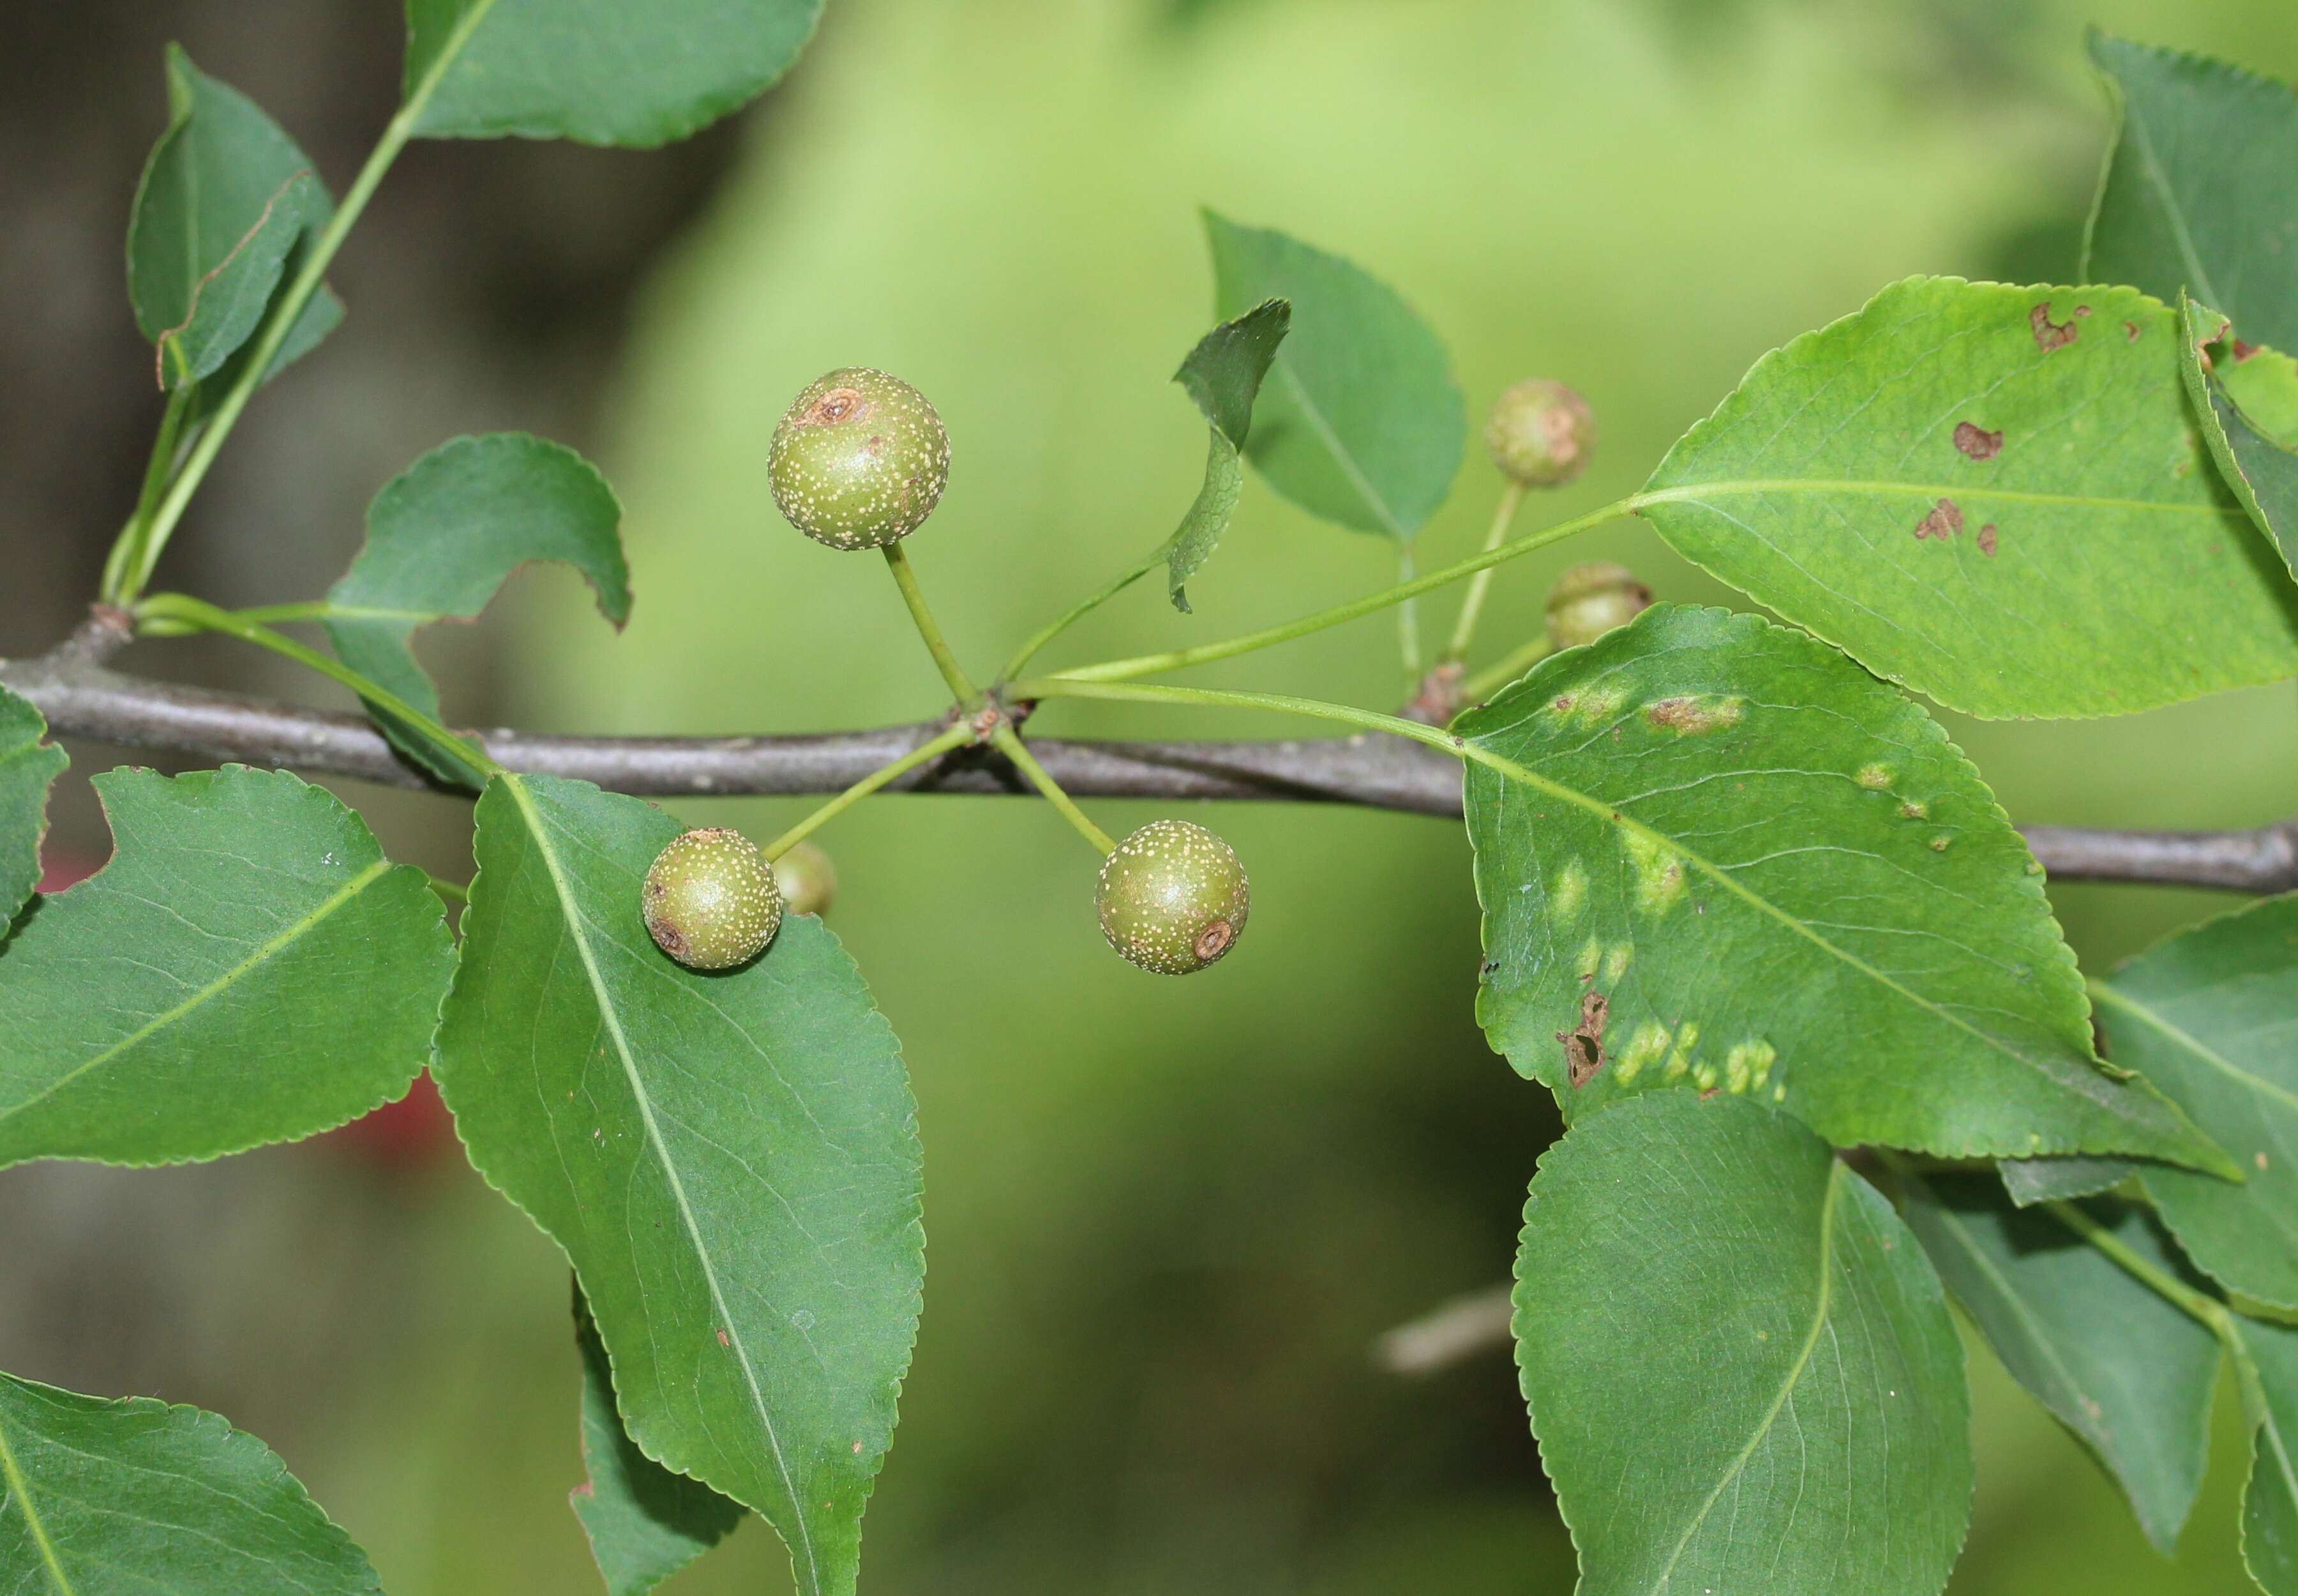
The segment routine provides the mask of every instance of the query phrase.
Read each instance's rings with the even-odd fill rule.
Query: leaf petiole
[[[1465,660],[1472,643],[1493,574],[1493,567],[1487,566],[1476,571],[1464,597],[1452,634],[1438,664],[1457,664]],[[1482,551],[1488,553],[1502,547],[1525,493],[1525,485],[1510,478],[1503,488]]]
[[[386,689],[329,657],[244,617],[186,594],[164,593],[148,596],[133,611],[139,623],[159,622],[158,633],[171,633],[178,626],[232,636],[295,661],[351,690],[364,700],[406,723],[465,760],[473,768],[489,776],[502,774],[504,768],[473,744]]]
[[[999,672],[998,682],[1011,681],[1039,652],[1072,624],[1154,569],[1165,561],[1166,545],[1161,543],[1155,551],[1088,598],[1082,600],[1026,641]]]
[[[1105,662],[1067,670],[1037,682],[1120,682],[1234,657],[1301,638],[1391,607],[1590,529],[1613,518],[1637,513],[1646,500],[1640,494],[1626,497],[1575,518],[1509,542],[1399,585],[1275,626],[1228,640],[1170,652]],[[1022,692],[1017,685],[1010,697],[1047,696]]]

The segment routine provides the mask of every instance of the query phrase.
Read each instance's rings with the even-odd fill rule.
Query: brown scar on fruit
[[[1943,498],[1937,500],[1933,506],[1916,525],[1913,533],[1918,542],[1930,537],[1946,542],[1963,530],[1963,517],[1959,507],[1951,500]]]
[[[831,390],[818,397],[795,422],[798,426],[838,425],[855,418],[866,409],[866,400],[858,390],[849,387],[842,387]]]
[[[1608,1012],[1608,999],[1603,993],[1589,992],[1582,996],[1579,1024],[1571,1031],[1554,1033],[1557,1040],[1563,1046],[1568,1082],[1575,1089],[1584,1086],[1606,1062],[1601,1039]]]
[[[1997,527],[1990,523],[1983,525],[1976,539],[1977,545],[1983,557],[1993,558],[1996,552],[1998,544]]]
[[[2050,318],[2050,307],[2047,301],[2033,306],[2029,319],[2035,343],[2043,352],[2049,353],[2075,341],[2079,330],[2073,317],[2067,323],[2053,323]],[[2087,316],[2087,306],[2078,306],[2074,318]]]
[[[2005,435],[2002,430],[1989,432],[1969,421],[1959,422],[1954,430],[1953,440],[1955,448],[1971,459],[1983,461],[1994,458],[2001,450]]]
[[[1210,962],[1225,951],[1234,939],[1235,930],[1230,922],[1225,919],[1216,919],[1206,925],[1198,934],[1193,945],[1194,955],[1201,961]]]

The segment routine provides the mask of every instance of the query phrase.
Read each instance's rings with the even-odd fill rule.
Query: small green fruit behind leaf
[[[755,846],[738,831],[721,828],[690,830],[666,845],[649,869],[642,887],[643,914],[651,937],[664,952],[686,968],[707,971],[731,970],[756,957],[773,939],[781,923],[784,905],[773,872]]]
[[[1629,622],[1651,605],[1652,591],[1623,566],[1604,562],[1589,562],[1568,568],[1551,588],[1546,605],[1547,626],[1551,641],[1558,649],[1582,646]]]
[[[1175,976],[1195,972],[1224,957],[1243,933],[1251,906],[1247,873],[1235,852],[1213,832],[1190,823],[1161,819],[1132,833],[1104,860],[1095,897],[1101,926],[1111,946],[1128,961],[1146,971]]]
[[[772,862],[772,873],[787,909],[793,914],[825,914],[835,897],[839,884],[837,872],[830,856],[817,846],[799,841]]]
[[[905,537],[928,518],[946,483],[949,452],[947,434],[932,405],[915,388],[887,374],[865,368],[831,371],[802,392],[786,412],[773,438],[768,464],[771,488],[780,509],[795,526],[820,542],[845,550],[885,547]]]
[[[1503,474],[1525,487],[1550,487],[1571,482],[1586,468],[1597,438],[1592,409],[1577,392],[1558,381],[1534,378],[1521,382],[1506,390],[1496,401],[1486,426],[1485,439],[1492,459]]]

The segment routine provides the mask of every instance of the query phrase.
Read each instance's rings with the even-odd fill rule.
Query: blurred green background
[[[1396,286],[1450,343],[1472,416],[1516,377],[1561,376],[1593,401],[1603,436],[1590,475],[1526,509],[1525,529],[1625,493],[1760,353],[1912,272],[2069,282],[2109,120],[2080,47],[2086,22],[2298,76],[2298,15],[2282,0],[839,0],[794,78],[733,134],[696,217],[648,267],[583,434],[623,493],[639,603],[616,639],[560,573],[541,574],[497,607],[493,680],[449,711],[573,731],[806,730],[924,718],[936,682],[878,565],[814,546],[780,522],[765,489],[765,440],[790,394],[827,367],[881,365],[926,390],[954,434],[952,486],[912,555],[962,653],[986,670],[1032,624],[1167,533],[1196,489],[1203,424],[1169,376],[1211,314],[1198,204],[1343,252]],[[1145,977],[1108,955],[1091,923],[1091,855],[1039,804],[895,798],[826,831],[846,886],[832,916],[905,1041],[928,1148],[928,1307],[897,1445],[866,1526],[865,1588],[882,1593],[1566,1593],[1574,1571],[1503,1354],[1409,1383],[1372,1367],[1379,1331],[1507,1275],[1524,1185],[1556,1124],[1551,1108],[1484,1046],[1471,1018],[1478,946],[1466,844],[1456,824],[1334,809],[1237,806],[1212,819],[1254,872],[1252,935],[1219,970],[1185,983]],[[564,1493],[580,1478],[562,1261],[454,1159],[373,1161],[335,1139],[202,1170],[0,1190],[0,1219],[21,1235],[95,1192],[113,1213],[157,1191],[197,1265],[154,1320],[92,1226],[77,1258],[86,1312],[141,1324],[105,1368],[146,1372],[266,1436],[370,1552],[393,1596],[581,1592],[595,1584]],[[2285,687],[2082,725],[1949,724],[2019,820],[2164,826],[2250,825],[2290,811],[2298,690]],[[1955,1596],[2236,1592],[2231,1426],[2176,1567],[2149,1551],[2102,1475],[1973,1345],[1980,1491]],[[1257,484],[1183,618],[1145,584],[1064,639],[1049,662],[1209,641],[1387,583],[1393,549],[1310,521]],[[1393,628],[1383,618],[1188,677],[1390,706],[1402,697]],[[1531,634],[1548,580],[1578,558],[1623,558],[1670,600],[1733,601],[1632,524],[1510,566],[1486,616],[1488,656]],[[2225,902],[2202,894],[2070,885],[2052,896],[2084,963],[2099,969]],[[462,821],[450,804],[351,790],[399,853],[448,870]],[[682,1596],[789,1589],[781,1548],[756,1524],[669,1588]],[[1254,735],[1294,724],[1054,705],[1034,731]],[[1473,443],[1451,502],[1422,539],[1426,565],[1464,554],[1482,533],[1497,482]],[[0,1368],[65,1380],[77,1354],[58,1317],[0,1314]],[[772,834],[806,806],[766,801],[680,806],[681,816]],[[475,424],[541,426],[558,413],[544,371]],[[1112,831],[1161,811],[1102,804]]]

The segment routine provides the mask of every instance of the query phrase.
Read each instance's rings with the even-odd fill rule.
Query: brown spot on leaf
[[[2029,322],[2036,345],[2046,354],[2075,341],[2079,330],[2073,318],[2062,324],[2051,322],[2048,301],[2034,305],[2030,312]],[[2087,307],[2078,307],[2077,317],[2087,314]]]
[[[1943,498],[1938,500],[1916,525],[1913,533],[1918,542],[1930,537],[1946,542],[1962,531],[1963,525],[1963,517],[1958,506],[1951,500]]]
[[[2230,339],[2230,344],[2236,362],[2239,364],[2248,360],[2258,352],[2258,346],[2248,343],[2237,337]]]
[[[2000,430],[1989,432],[1968,421],[1958,423],[1954,431],[1953,441],[1957,450],[1974,460],[1986,460],[1994,458],[2001,450],[2005,434]]]
[[[2133,321],[2126,321],[2123,325],[2128,343],[2136,343],[2142,335],[2142,329],[2139,324]]]
[[[1645,707],[1645,718],[1653,727],[1672,731],[1682,736],[1698,735],[1736,725],[1744,714],[1739,699],[1705,699],[1690,697],[1674,697],[1653,701]]]
[[[1998,543],[1997,527],[1990,523],[1983,525],[1976,539],[1977,546],[1983,556],[1991,558],[1996,553]]]
[[[1584,1086],[1600,1070],[1605,1059],[1601,1038],[1608,1012],[1608,999],[1603,993],[1589,992],[1582,996],[1579,1023],[1572,1031],[1554,1033],[1558,1042],[1562,1045],[1568,1082],[1575,1089]]]
[[[716,1338],[722,1348],[731,1347],[731,1341],[727,1332],[723,1327],[715,1329]]]
[[[1570,695],[1563,695],[1554,699],[1553,707],[1558,712],[1569,711],[1575,701]]]

